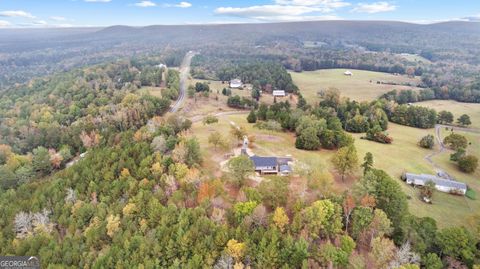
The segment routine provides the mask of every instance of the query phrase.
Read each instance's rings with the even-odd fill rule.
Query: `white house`
[[[274,90],[273,92],[273,96],[276,97],[285,97],[286,95],[285,91],[283,90]]]
[[[350,71],[348,70],[344,72],[344,75],[348,76],[352,76],[354,74]]]
[[[241,88],[243,85],[241,80],[239,79],[234,79],[230,81],[230,88]]]
[[[465,195],[468,186],[464,183],[452,180],[441,178],[433,175],[421,174],[420,175],[409,173],[405,173],[403,177],[407,184],[418,186],[425,186],[430,180],[435,184],[435,188],[439,191],[448,193],[452,193]]]

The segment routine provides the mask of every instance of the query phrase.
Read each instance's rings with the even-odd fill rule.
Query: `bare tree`
[[[65,191],[67,191],[66,198],[65,196],[65,201],[66,203],[70,203],[74,204],[76,201],[76,195],[73,189],[72,188],[69,188]]]
[[[27,235],[32,229],[32,218],[30,214],[22,211],[21,213],[16,214],[14,222],[14,228],[17,235],[17,237],[23,237]]]
[[[409,264],[419,264],[421,259],[419,255],[411,250],[411,245],[409,241],[407,241],[399,248],[395,254],[394,260],[389,264],[389,268],[393,269],[401,267],[402,265]]]

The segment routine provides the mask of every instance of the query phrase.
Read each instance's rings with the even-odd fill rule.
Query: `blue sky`
[[[185,24],[263,22],[342,19],[355,20],[391,20],[424,23],[452,20],[463,20],[480,21],[480,0],[396,0],[392,1],[348,0],[245,0],[238,1],[230,0],[94,0],[0,0],[0,28],[33,27],[109,26],[114,25],[125,25],[140,26],[158,24]]]

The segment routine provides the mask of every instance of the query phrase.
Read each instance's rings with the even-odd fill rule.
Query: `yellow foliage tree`
[[[238,242],[238,241],[234,239],[230,239],[227,243],[227,247],[226,249],[228,254],[232,257],[238,262],[240,262],[244,255],[246,250],[246,246],[245,243]]]
[[[109,215],[107,218],[107,227],[106,225],[107,231],[107,235],[108,235],[112,238],[115,233],[119,230],[120,224],[120,219],[118,215]]]
[[[136,212],[137,211],[137,207],[136,206],[134,203],[129,203],[126,205],[125,206],[122,211],[124,215],[129,216],[130,216]]]
[[[275,226],[283,232],[285,229],[286,225],[288,225],[289,221],[289,217],[287,216],[283,207],[277,207],[275,211],[274,212],[272,220],[273,220]]]

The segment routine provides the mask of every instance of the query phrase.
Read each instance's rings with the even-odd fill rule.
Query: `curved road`
[[[179,94],[178,98],[172,105],[169,111],[170,112],[174,113],[178,111],[181,107],[185,99],[187,87],[188,83],[187,82],[190,71],[190,66],[192,58],[195,56],[195,52],[189,51],[185,56],[180,67],[180,75],[179,90]]]

